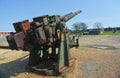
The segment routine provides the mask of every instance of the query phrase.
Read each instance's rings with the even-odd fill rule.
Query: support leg
[[[37,47],[35,48],[30,51],[29,58],[29,64],[28,62],[29,66],[33,66],[38,65],[40,61],[39,48]]]

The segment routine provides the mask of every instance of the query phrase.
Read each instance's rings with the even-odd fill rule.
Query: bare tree
[[[103,24],[100,22],[96,22],[95,24],[94,22],[94,27],[99,30],[102,29],[103,29]]]
[[[98,28],[98,32],[99,30],[102,34],[104,32],[104,28],[102,23],[100,22],[96,22],[95,24],[94,22],[94,26],[97,30]]]
[[[79,26],[78,27],[79,23],[75,23],[71,26],[73,26],[73,29],[78,30]]]
[[[75,23],[71,26],[73,26],[73,30],[74,28],[76,35],[78,33],[79,27],[79,23]]]
[[[80,31],[85,32],[87,30],[88,26],[85,24],[87,23],[81,22],[79,24],[79,30],[82,30]]]
[[[86,23],[82,22],[78,22],[76,23],[75,23],[72,25],[76,32],[78,33],[78,31],[83,33],[84,32],[86,31],[88,26],[87,27]]]

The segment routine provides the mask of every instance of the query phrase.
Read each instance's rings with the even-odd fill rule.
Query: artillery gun
[[[73,12],[71,12],[61,17],[60,15],[51,15],[53,16],[46,15],[33,18],[33,21],[31,22],[28,21],[30,20],[26,20],[14,23],[13,24],[14,27],[16,32],[15,33],[11,33],[11,35],[7,36],[7,40],[11,49],[14,50],[19,50],[28,51],[30,52],[29,57],[29,61],[28,65],[32,67],[31,68],[38,71],[42,71],[47,72],[51,70],[55,72],[57,72],[61,73],[65,71],[65,69],[67,69],[72,66],[73,66],[75,59],[71,57],[70,52],[70,47],[74,46],[72,45],[74,44],[70,44],[74,41],[70,40],[70,30],[66,28],[66,24],[65,23],[75,16],[82,12],[81,11],[80,9],[79,11]],[[76,42],[74,45],[78,46],[78,38]]]

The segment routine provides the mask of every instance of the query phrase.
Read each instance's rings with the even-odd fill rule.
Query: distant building
[[[6,36],[10,35],[10,32],[0,32],[0,37],[6,37]]]
[[[104,30],[105,29],[90,29],[88,31],[90,36],[91,35],[96,35],[103,34]]]

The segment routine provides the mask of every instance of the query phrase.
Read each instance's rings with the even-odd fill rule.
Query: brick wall
[[[11,34],[9,33],[11,32],[0,32],[0,37],[4,37]]]

